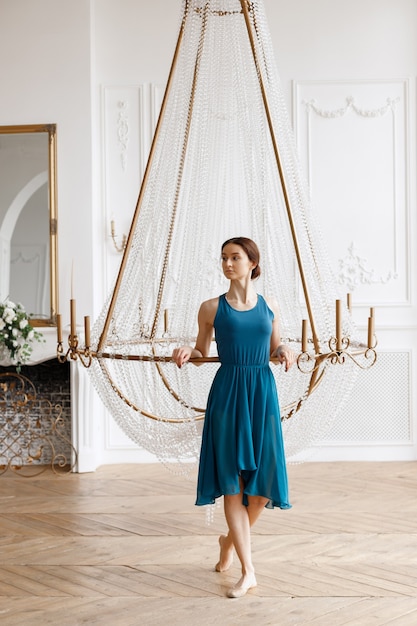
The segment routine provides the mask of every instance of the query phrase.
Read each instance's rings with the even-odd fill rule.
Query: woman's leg
[[[267,501],[267,499],[259,497],[248,497],[248,506],[242,505],[242,495],[243,487],[241,482],[241,494],[230,496],[224,496],[224,503],[226,520],[229,528],[229,533],[220,544],[223,552],[227,545],[229,553],[233,548],[235,548],[242,566],[242,576],[238,582],[228,593],[228,597],[241,597],[251,588],[256,586],[256,581],[254,568],[252,563],[251,546],[251,537],[250,528],[259,516]]]
[[[226,535],[222,535],[219,537],[220,551],[220,557],[218,562],[215,567],[216,571],[221,572],[227,571],[233,563],[233,554],[234,544],[230,532]],[[248,506],[244,507],[249,518],[249,526],[252,527],[256,522],[268,501],[266,498],[255,496],[248,496]],[[225,496],[225,515],[226,513],[226,498],[231,496]],[[239,494],[240,502],[243,494]]]

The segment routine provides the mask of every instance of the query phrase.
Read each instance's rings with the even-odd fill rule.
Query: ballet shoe
[[[226,536],[224,535],[220,535],[218,541],[219,541],[220,549],[220,558],[218,562],[215,566],[215,571],[220,572],[224,572],[228,570],[232,564],[233,560],[233,554],[232,557],[229,563],[224,567],[221,566],[222,546],[223,542],[226,538]]]
[[[249,583],[245,585],[239,585],[239,583],[227,591],[227,597],[232,598],[240,598],[244,596],[249,590],[255,588],[257,585],[257,580],[253,577]]]

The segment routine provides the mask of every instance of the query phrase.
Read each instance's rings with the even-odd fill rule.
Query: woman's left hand
[[[281,363],[285,365],[285,371],[288,371],[294,363],[296,359],[296,356],[292,349],[284,344],[280,344],[276,350],[274,355],[278,360]]]

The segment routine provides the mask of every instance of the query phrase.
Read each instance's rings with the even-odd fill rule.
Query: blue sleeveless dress
[[[208,398],[203,431],[199,467],[196,505],[212,504],[219,496],[240,494],[239,475],[244,483],[243,504],[248,505],[247,495],[268,497],[267,508],[290,508],[287,475],[276,384],[269,363],[273,313],[262,296],[258,294],[258,301],[254,308],[246,311],[239,311],[231,307],[224,294],[219,297],[218,309],[214,321],[215,336],[221,365],[214,378]]]

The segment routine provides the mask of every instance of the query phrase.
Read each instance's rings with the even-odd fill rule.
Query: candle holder
[[[368,331],[367,344],[352,340],[343,334],[342,313],[341,300],[336,300],[335,335],[330,337],[327,342],[327,350],[322,349],[313,324],[311,324],[312,338],[308,339],[308,320],[302,320],[302,337],[293,341],[299,344],[301,350],[296,360],[297,368],[300,373],[308,377],[303,393],[298,398],[282,408],[282,419],[288,420],[302,408],[304,403],[322,383],[329,365],[342,365],[348,361],[353,363],[363,370],[369,369],[376,361],[377,355],[376,351],[377,341],[374,330],[374,309],[370,310],[368,321]],[[130,362],[146,362],[155,366],[164,385],[179,404],[187,405],[179,393],[174,390],[162,368],[163,364],[173,363],[170,352],[165,349],[161,353],[157,347],[178,345],[181,340],[172,336],[169,331],[169,316],[167,308],[163,314],[163,332],[160,338],[145,336],[143,344],[150,348],[147,354],[129,354],[110,351],[106,352],[99,348],[91,350],[90,327],[90,316],[84,317],[84,347],[80,346],[76,323],[76,308],[75,299],[70,300],[70,332],[68,340],[68,350],[64,350],[62,334],[62,316],[57,314],[57,357],[59,362],[63,363],[67,360],[79,361],[86,368],[90,368],[94,359]],[[197,365],[220,362],[217,355],[190,359],[190,363]],[[190,417],[172,418],[164,416],[162,421],[176,423],[187,422]],[[121,400],[128,402],[123,392],[116,383],[111,387]],[[188,407],[198,413],[194,419],[199,420],[204,418],[204,408]],[[146,417],[156,420],[162,419],[148,411],[141,411]],[[275,357],[270,359],[271,363],[280,364],[279,358]],[[351,299],[349,296],[347,306],[350,312]],[[314,349],[309,349],[310,342]]]
[[[70,300],[70,333],[68,339],[68,349],[65,351],[63,344],[62,321],[62,315],[57,313],[57,358],[60,363],[64,363],[69,359],[75,361],[79,359],[83,366],[87,368],[91,366],[93,353],[90,350],[90,316],[84,316],[84,347],[80,348],[76,325],[76,303],[74,299]]]
[[[79,359],[83,365],[83,366],[87,368],[91,366],[92,360],[92,354],[89,347],[85,346],[84,348],[79,348],[79,341],[77,335],[69,335],[68,340],[68,348],[65,352],[62,342],[58,342],[57,349],[57,358],[60,363],[64,363],[69,359],[75,361]]]
[[[342,326],[342,309],[340,300],[336,300],[335,336],[330,337],[327,343],[328,351],[322,352],[317,337],[313,337],[314,350],[310,352],[308,347],[309,341],[307,336],[308,320],[302,319],[301,351],[296,360],[297,366],[301,373],[310,374],[318,371],[326,361],[333,365],[343,364],[349,359],[362,369],[369,369],[377,360],[377,340],[374,328],[375,321],[373,308],[370,309],[370,315],[368,319],[368,330],[367,345],[359,342],[352,342],[350,338],[343,335]],[[84,347],[80,346],[76,326],[76,306],[75,299],[70,299],[70,333],[68,339],[68,348],[65,352],[63,345],[62,324],[62,314],[57,314],[57,357],[59,362],[64,363],[67,359],[78,360],[87,368],[91,367],[93,357],[129,360],[161,362],[168,362],[172,360],[170,356],[159,356],[155,354],[148,356],[112,354],[100,351],[96,352],[91,350],[90,327],[90,316],[84,316]],[[164,327],[163,340],[169,340],[169,319],[168,310],[164,310]],[[201,363],[218,361],[218,357],[204,357],[190,360],[190,362]],[[351,309],[351,297],[348,293],[347,304],[349,312]],[[310,384],[309,393],[314,389],[315,384]],[[274,357],[271,362],[279,362]]]
[[[122,234],[122,240],[120,246],[117,242],[117,238],[114,220],[111,220],[110,225],[111,236],[113,243],[114,247],[118,253],[120,253],[124,252],[126,245],[127,239],[126,235]]]
[[[335,336],[330,337],[327,343],[329,351],[324,353],[316,350],[312,353],[308,350],[307,327],[307,321],[302,319],[302,331],[301,352],[297,359],[297,365],[299,370],[304,373],[312,373],[318,370],[322,364],[326,361],[333,365],[339,364],[342,365],[349,359],[363,370],[368,369],[376,362],[377,356],[376,350],[377,340],[374,329],[374,309],[370,308],[370,315],[368,319],[368,331],[367,344],[357,342],[353,343],[349,337],[343,335],[342,326],[342,314],[341,301],[336,299],[336,331]],[[348,310],[351,311],[351,297],[348,293],[347,304]]]

